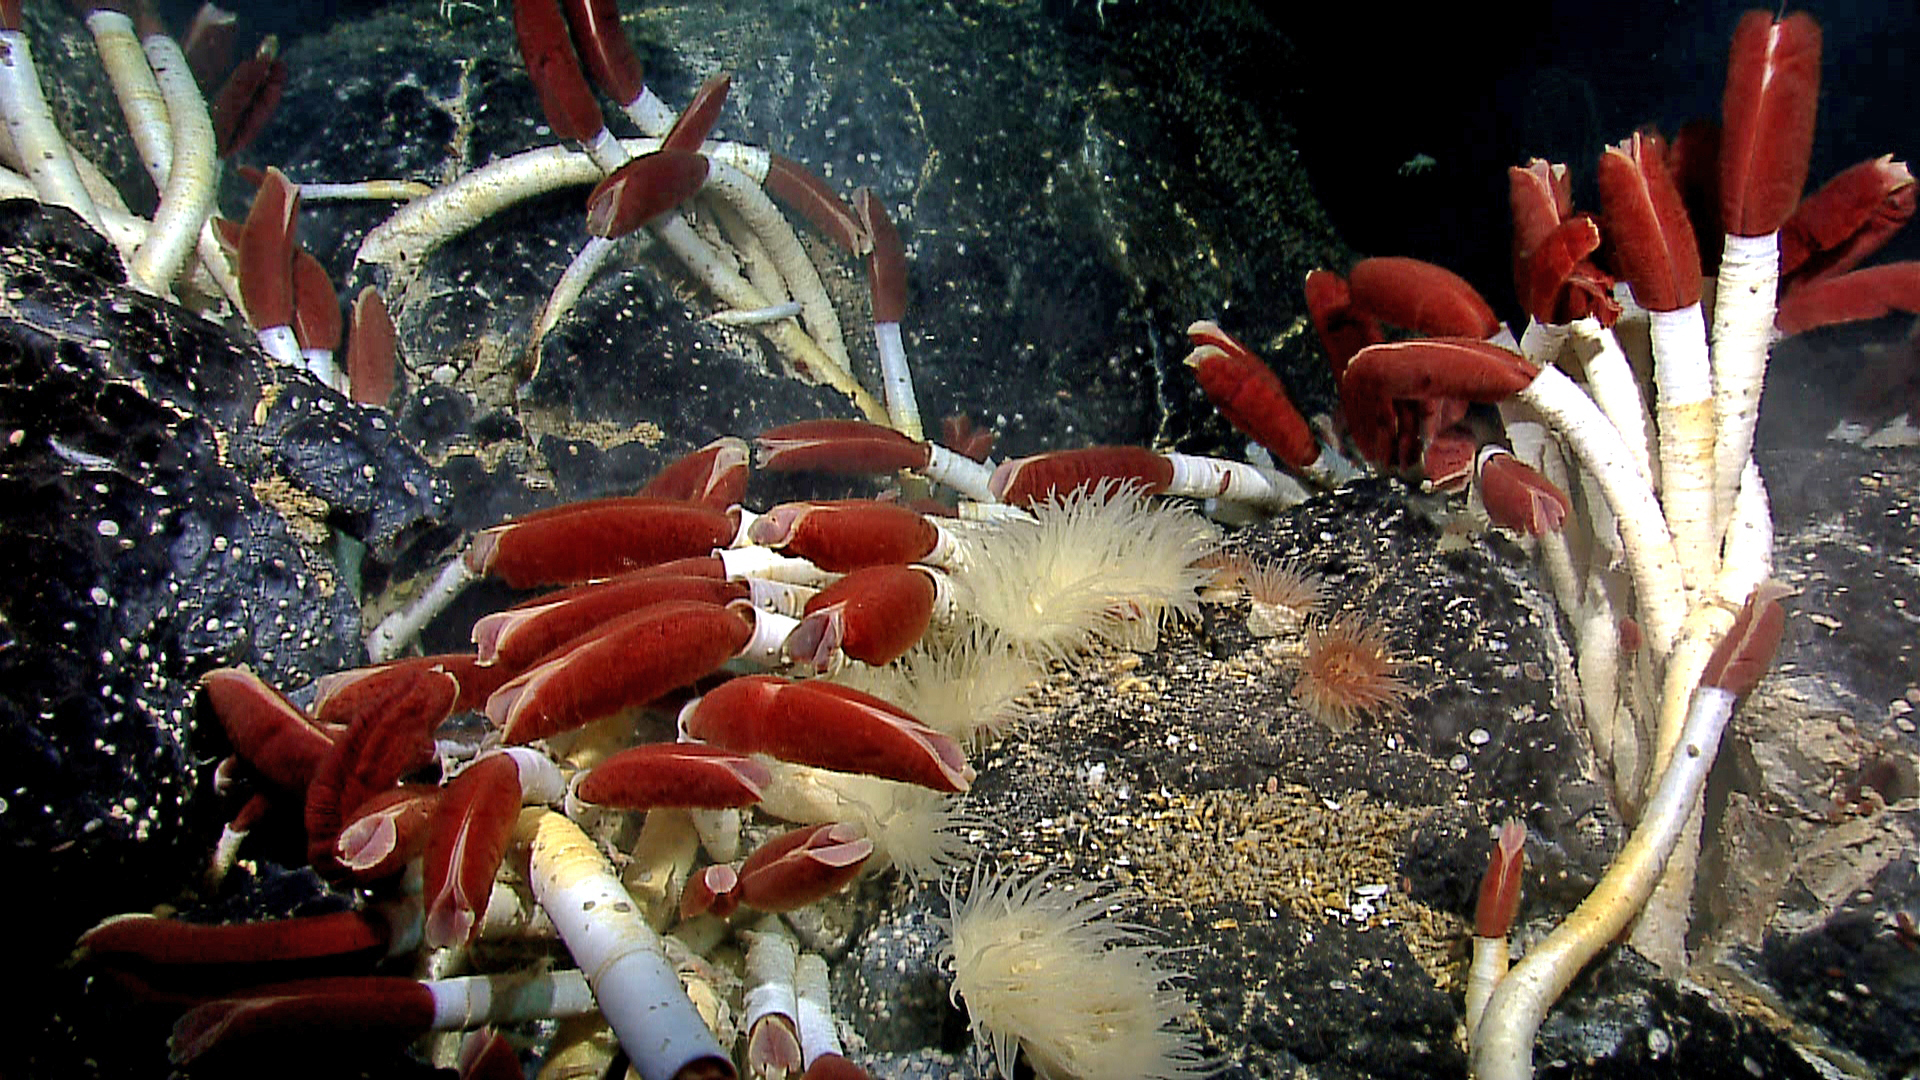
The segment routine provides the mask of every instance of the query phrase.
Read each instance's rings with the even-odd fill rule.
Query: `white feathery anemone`
[[[1023,712],[1018,700],[1044,673],[1032,657],[1007,648],[989,628],[977,627],[951,643],[921,643],[891,664],[881,667],[848,664],[832,680],[887,700],[942,733],[975,750],[994,741],[1012,727]]]
[[[964,1001],[975,1037],[991,1045],[1001,1074],[1013,1077],[1016,1051],[1023,1048],[1037,1075],[1052,1080],[1173,1080],[1211,1075],[1190,1031],[1180,1025],[1188,1003],[1171,985],[1173,974],[1159,964],[1164,951],[1142,941],[1139,928],[1112,918],[1110,911],[1134,897],[1123,890],[1101,894],[1083,883],[1057,881],[1044,874],[1022,879],[977,868],[964,901],[946,889],[951,916],[941,921],[948,935],[939,963],[952,977],[951,997]]]
[[[853,823],[859,825],[876,848],[869,866],[878,867],[891,863],[916,882],[937,880],[978,856],[967,832],[985,827],[985,821],[963,809],[963,799],[910,784],[762,759],[774,776],[758,804],[763,811],[798,824]]]
[[[1198,591],[1213,575],[1208,568],[1196,565],[1218,542],[1217,530],[1192,510],[1154,501],[1136,489],[1105,483],[1094,489],[1034,506],[1031,520],[1010,519],[970,533],[967,564],[956,576],[963,606],[1000,635],[1013,648],[1036,656],[1061,657],[1103,641],[1138,649],[1152,648],[1164,621],[1198,615]]]

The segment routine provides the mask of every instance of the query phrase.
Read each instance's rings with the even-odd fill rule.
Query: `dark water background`
[[[1592,167],[1602,147],[1647,124],[1670,134],[1687,120],[1717,117],[1729,35],[1740,14],[1756,5],[1738,0],[1633,0],[1605,5],[1557,1],[1523,5],[1238,4],[1264,16],[1297,43],[1304,67],[1275,71],[1302,90],[1298,114],[1290,117],[1317,194],[1345,241],[1362,254],[1404,254],[1441,262],[1478,284],[1508,319],[1519,316],[1508,289],[1506,168],[1539,155],[1574,167],[1577,206],[1593,209]],[[1913,64],[1920,56],[1920,3],[1909,0],[1798,5],[1821,21],[1824,46],[1822,99],[1808,188],[1858,160],[1890,152],[1903,161],[1920,153],[1920,123],[1914,115]],[[304,0],[300,3],[234,1],[247,45],[261,34],[276,33],[283,43],[390,5],[377,0]],[[1098,36],[1091,0],[1046,0],[1047,14]],[[1920,230],[1906,230],[1877,261],[1920,257]],[[174,25],[183,26],[198,6],[194,0],[169,0],[161,6]],[[1430,170],[1403,176],[1401,167],[1421,154],[1434,160]],[[1111,7],[1156,4],[1166,0],[1121,0]],[[914,17],[918,4],[897,3],[902,18]]]

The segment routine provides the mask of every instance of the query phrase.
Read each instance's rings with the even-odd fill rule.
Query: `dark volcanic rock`
[[[358,599],[320,542],[329,528],[375,550],[388,550],[437,514],[445,490],[381,412],[356,406],[302,377],[268,369],[250,346],[198,316],[125,287],[114,250],[67,213],[12,201],[0,206],[0,504],[0,623],[6,635],[0,655],[0,831],[12,870],[37,886],[11,903],[39,931],[25,947],[39,963],[63,954],[79,931],[104,915],[166,898],[197,878],[224,810],[205,795],[206,767],[224,753],[225,736],[194,707],[199,675],[218,665],[247,664],[274,683],[291,686],[363,660]]]

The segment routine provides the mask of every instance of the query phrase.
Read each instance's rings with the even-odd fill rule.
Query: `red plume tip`
[[[1475,935],[1484,938],[1504,938],[1509,931],[1519,905],[1525,862],[1524,848],[1526,829],[1519,821],[1509,820],[1503,825],[1481,884],[1475,914]]]
[[[1780,274],[1796,283],[1844,273],[1881,247],[1915,215],[1917,185],[1905,162],[1895,161],[1890,154],[1864,161],[1842,171],[1801,202],[1780,230]]]
[[[722,72],[707,79],[698,90],[689,104],[683,109],[662,141],[660,149],[666,151],[698,152],[717,122],[720,110],[724,104],[730,88],[731,77],[729,72]]]
[[[871,250],[868,256],[868,270],[875,323],[899,323],[903,318],[907,303],[906,257],[903,244],[881,201],[868,188],[861,188],[855,194],[855,210],[871,241]]]
[[[699,191],[707,176],[709,162],[702,155],[681,151],[663,150],[637,157],[602,180],[589,197],[587,209],[587,230],[593,235],[614,240],[629,234],[669,211]]]
[[[1571,501],[1556,485],[1501,447],[1491,446],[1482,449],[1477,463],[1482,501],[1495,525],[1534,536],[1560,531],[1571,512]]]
[[[1784,633],[1785,612],[1779,600],[1790,590],[1775,582],[1763,582],[1749,597],[1733,625],[1710,657],[1702,678],[1702,685],[1719,688],[1740,697],[1750,693],[1771,665]]]
[[[293,327],[298,341],[303,349],[332,351],[338,348],[342,335],[343,324],[338,298],[327,272],[317,259],[304,250],[296,250],[293,263],[293,284],[295,304]]]
[[[1733,37],[1723,103],[1723,130],[1720,154],[1721,223],[1727,234],[1762,237],[1779,229],[1800,199],[1808,171],[1818,97],[1821,32],[1811,16],[1800,12],[1776,22],[1767,11],[1751,11],[1741,18]]]
[[[818,177],[799,163],[777,153],[770,154],[765,185],[770,194],[798,212],[817,228],[851,254],[864,256],[871,248],[871,241],[853,210]]]
[[[217,153],[222,158],[230,157],[246,147],[259,135],[276,110],[288,76],[287,65],[277,57],[277,39],[270,34],[262,42],[255,55],[236,66],[216,95],[210,109],[216,136]]]
[[[1616,268],[1629,282],[1639,303],[1651,311],[1673,311],[1699,302],[1701,290],[1701,269],[1697,246],[1679,193],[1664,164],[1663,146],[1638,132],[1620,145],[1607,147],[1599,164],[1598,181]]]
[[[276,168],[270,168],[256,194],[239,242],[239,275],[243,302],[255,330],[291,325],[294,310],[293,263],[295,223],[299,206],[299,190]]]
[[[560,138],[589,143],[604,127],[604,118],[569,40],[567,24],[556,0],[514,0],[514,20],[519,49],[530,79],[539,97],[548,123]]]
[[[386,305],[374,287],[366,286],[354,301],[346,364],[352,398],[361,404],[386,405],[391,398],[396,385],[397,334]]]
[[[1499,331],[1501,325],[1488,304],[1466,280],[1444,267],[1409,257],[1378,257],[1361,260],[1349,273],[1348,282],[1353,305],[1390,324],[1427,335],[1487,338]]]
[[[612,98],[624,105],[638,98],[644,90],[643,69],[639,58],[621,25],[617,0],[566,0],[566,19],[571,28],[574,46],[593,79]]]

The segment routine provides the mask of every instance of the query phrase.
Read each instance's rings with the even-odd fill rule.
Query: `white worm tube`
[[[1661,498],[1686,586],[1697,591],[1708,584],[1716,568],[1718,540],[1713,493],[1715,458],[1713,423],[1715,386],[1708,355],[1704,318],[1698,303],[1669,312],[1649,311],[1649,324],[1655,362],[1660,464]]]
[[[395,658],[427,623],[447,608],[458,595],[479,577],[467,566],[463,555],[455,555],[425,591],[406,607],[387,616],[370,634],[366,643],[370,658],[377,662],[384,662]]]
[[[172,136],[171,165],[150,232],[131,261],[135,279],[156,293],[165,294],[192,254],[214,205],[219,168],[215,134],[207,106],[179,44],[164,34],[150,34],[142,43],[153,76],[165,101]],[[343,381],[328,380],[329,385],[340,385]]]
[[[97,228],[98,216],[94,203],[85,189],[42,92],[26,35],[18,31],[0,31],[0,110],[19,159],[42,202],[67,207]]]
[[[548,914],[592,988],[601,1011],[643,1080],[671,1080],[689,1066],[708,1061],[726,1062],[726,1055],[685,992],[658,936],[639,915],[637,907],[591,839],[563,815],[545,810],[524,812],[515,830],[516,844],[525,844],[529,854],[528,878],[537,901]]]
[[[490,1024],[503,1024],[585,1015],[596,1010],[595,999],[584,974],[576,969],[535,974],[463,976],[426,981],[423,985],[432,993],[435,1011],[431,1029],[439,1031],[464,1030]]]
[[[796,962],[797,1007],[796,1024],[805,1064],[810,1066],[823,1054],[842,1055],[843,1049],[832,1017],[827,964],[818,954],[808,953],[800,956]]]
[[[1753,434],[1772,339],[1779,271],[1778,233],[1757,237],[1727,236],[1718,275],[1713,330],[1715,445],[1714,500],[1717,520],[1724,529],[1740,485],[1742,473],[1751,455]]]
[[[1657,656],[1664,657],[1671,649],[1687,606],[1679,565],[1660,507],[1619,434],[1594,403],[1557,368],[1547,367],[1515,397],[1534,408],[1566,441],[1583,468],[1596,481],[1616,517],[1646,635]]]
[[[85,22],[94,39],[101,63],[111,82],[138,153],[156,188],[164,188],[171,169],[173,135],[161,90],[128,14],[101,7],[87,14]]]
[[[1696,695],[1680,740],[1684,750],[1664,774],[1637,827],[1594,891],[1543,941],[1535,945],[1497,986],[1473,1035],[1472,1074],[1479,1080],[1524,1080],[1532,1076],[1532,1043],[1547,1010],[1584,966],[1628,924],[1651,893],[1693,807],[1697,804],[1736,698],[1728,691],[1706,686]]]

